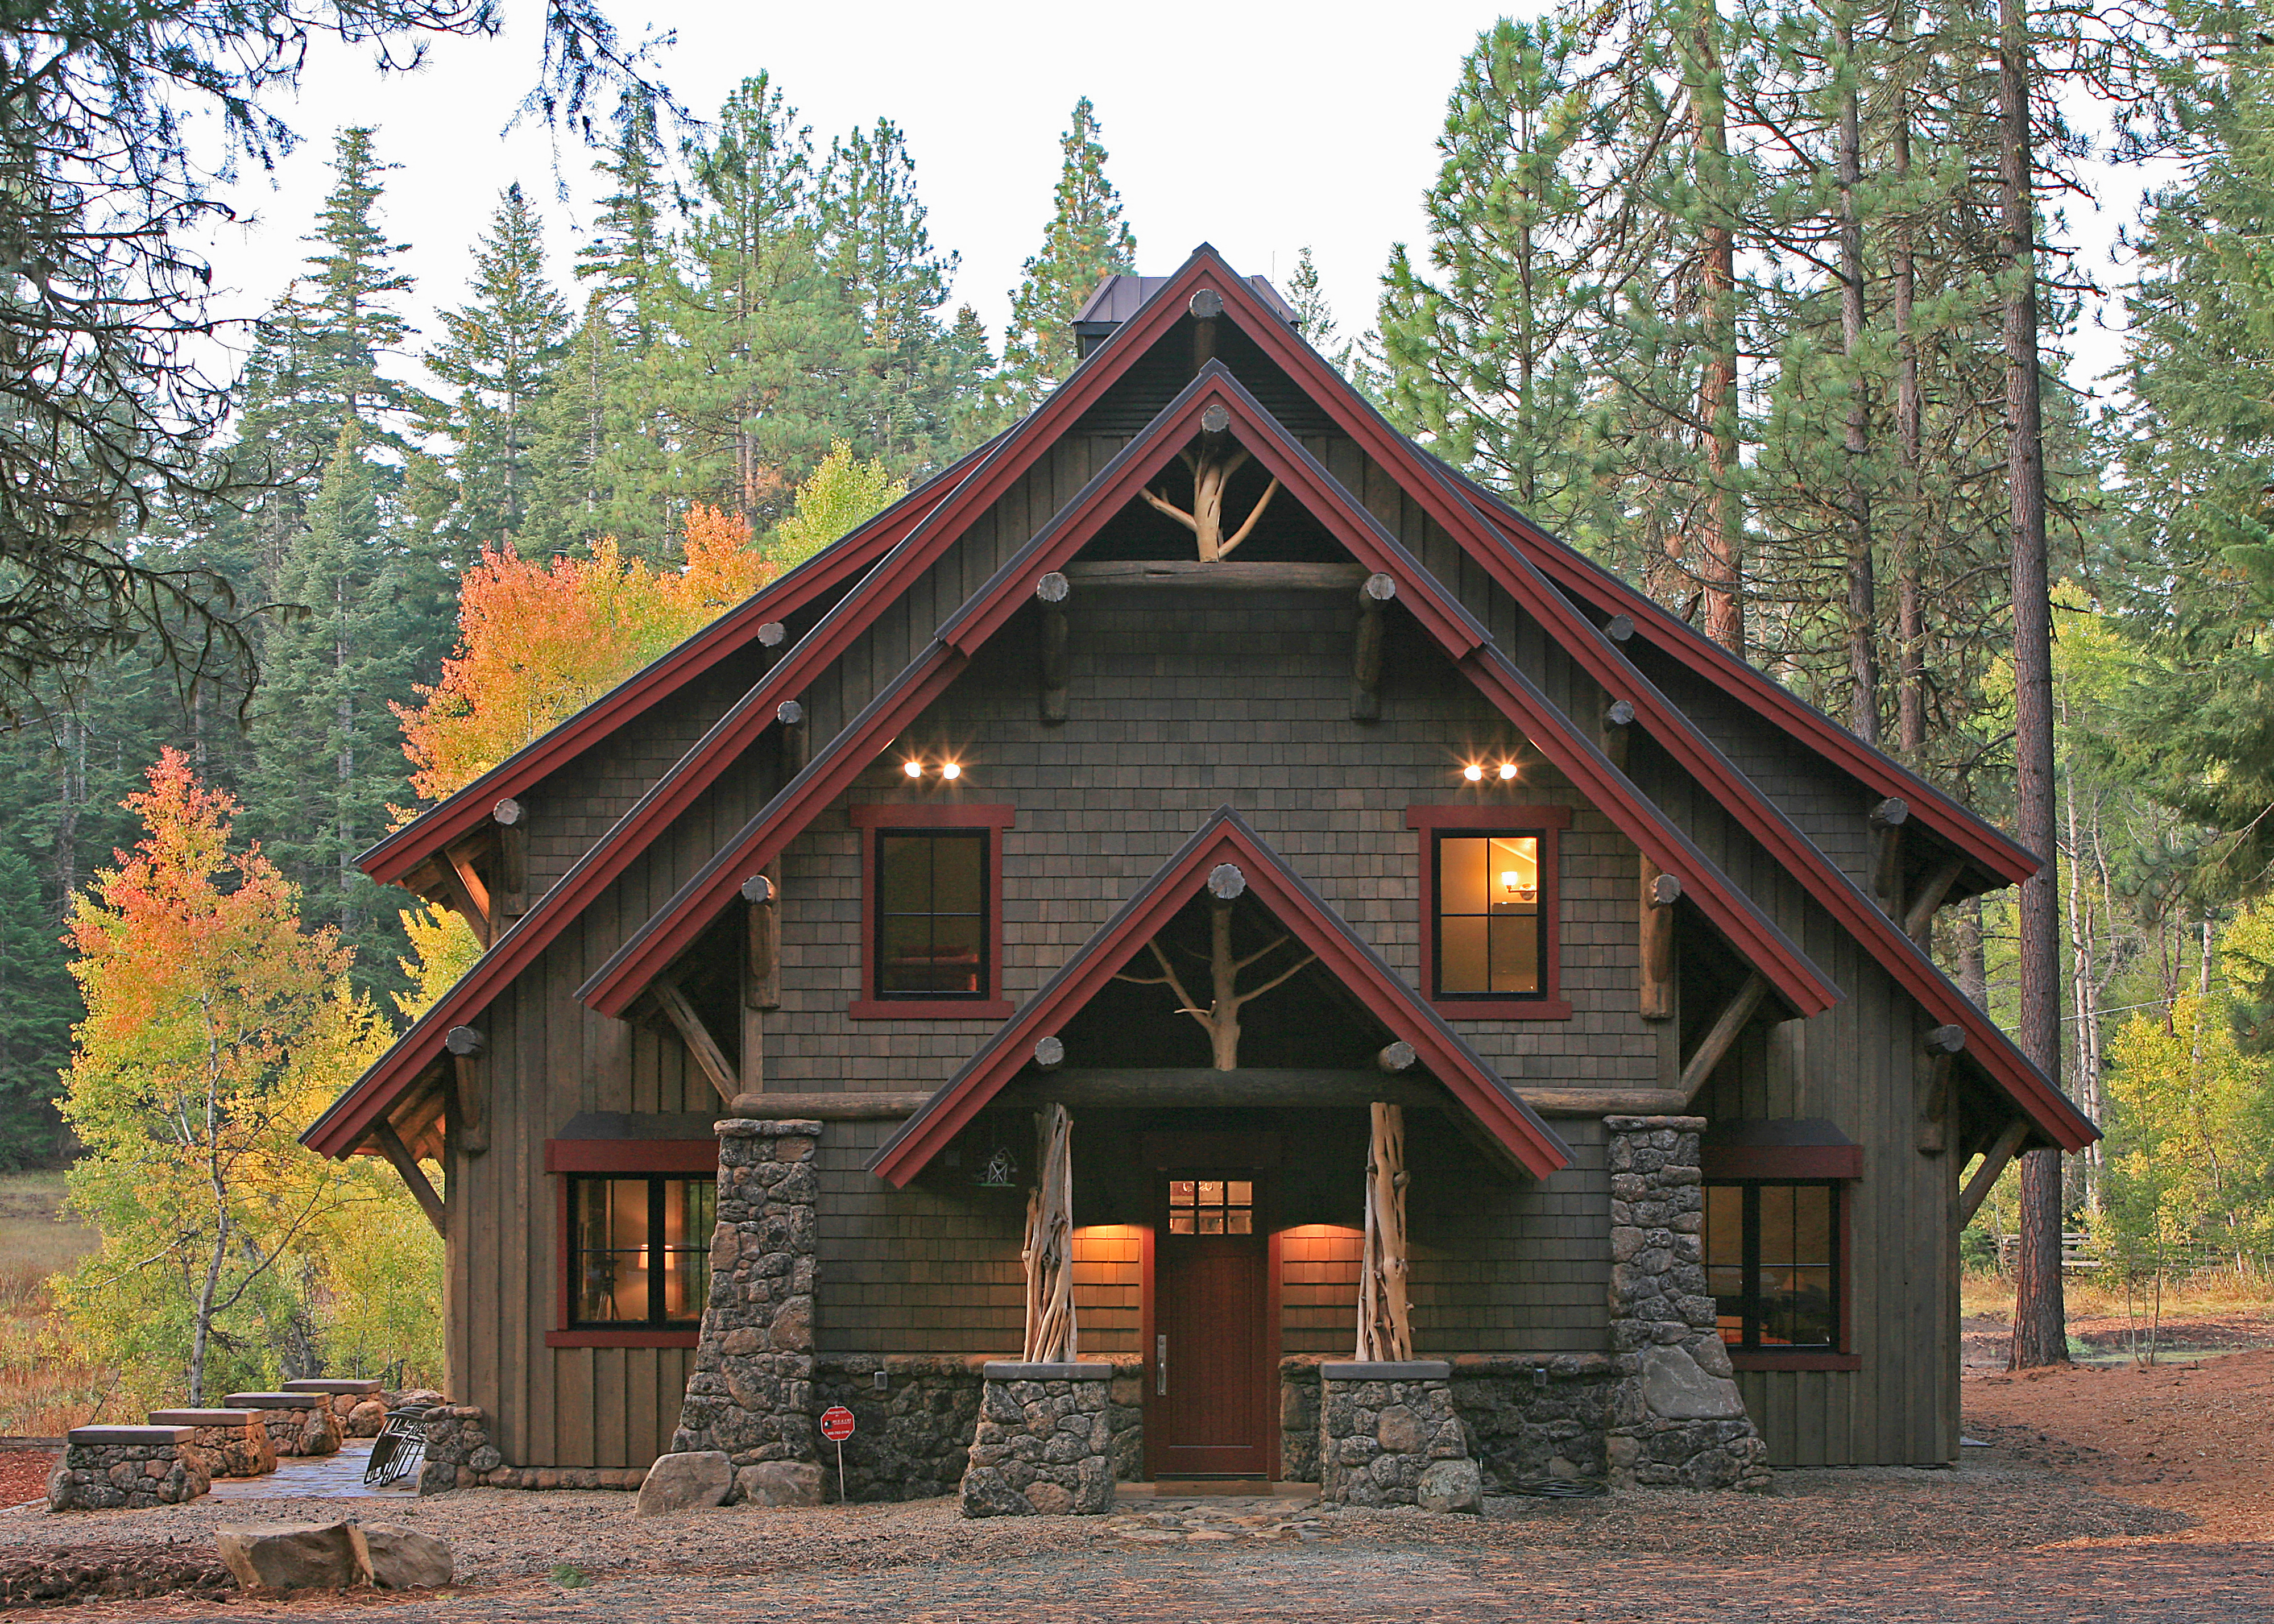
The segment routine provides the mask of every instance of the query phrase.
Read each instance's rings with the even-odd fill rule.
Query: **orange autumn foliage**
[[[589,559],[523,560],[509,546],[488,551],[461,583],[459,645],[437,685],[419,688],[423,705],[394,707],[403,725],[413,788],[421,798],[435,801],[458,790],[615,686],[757,590],[771,572],[742,517],[697,504],[683,525],[684,568],[675,572],[622,556],[612,539],[599,542]]]

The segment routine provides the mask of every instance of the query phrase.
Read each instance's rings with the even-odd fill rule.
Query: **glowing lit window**
[[[715,1227],[715,1180],[710,1178],[580,1177],[570,1179],[573,1320],[576,1326],[689,1326],[698,1322],[708,1298],[710,1251]]]
[[[1170,1234],[1192,1236],[1247,1235],[1254,1233],[1254,1182],[1231,1179],[1172,1179],[1169,1181],[1168,1222]]]
[[[1746,1349],[1828,1349],[1839,1345],[1840,1268],[1839,1184],[1829,1183],[1749,1183],[1707,1185],[1705,1246],[1708,1292],[1715,1298],[1720,1335],[1726,1344]]]
[[[1536,996],[1543,993],[1547,942],[1540,858],[1542,840],[1539,832],[1463,833],[1436,836],[1436,996]]]

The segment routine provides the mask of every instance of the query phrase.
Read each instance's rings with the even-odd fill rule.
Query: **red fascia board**
[[[1931,830],[2006,883],[2022,883],[2039,870],[2043,864],[2024,847],[1910,770],[1861,741],[1827,716],[1525,517],[1501,497],[1456,470],[1448,470],[1466,486],[1472,502],[1483,506],[1485,518],[1510,545],[1525,547],[1530,559],[1558,585],[1607,614],[1626,613],[1657,648],[1716,687],[1733,689],[1757,711],[1871,789],[1903,799]]]
[[[1314,400],[1381,465],[1406,472],[1402,486],[1610,694],[1631,700],[1651,735],[1913,994],[1944,1021],[1968,1028],[1970,1052],[2054,1145],[2078,1150],[2098,1132],[1845,876],[1647,680],[1520,551],[1509,547],[1455,485],[1455,475],[1397,434],[1314,351],[1273,322],[1243,287],[1225,287],[1225,310],[1265,354],[1307,387]]]
[[[621,1018],[654,980],[689,947],[735,895],[743,880],[772,862],[819,812],[843,793],[911,718],[946,691],[968,663],[961,653],[936,640],[797,776],[578,989],[578,997],[601,1013]]]
[[[393,883],[447,846],[478,830],[500,800],[525,792],[748,645],[764,624],[790,617],[864,572],[910,533],[950,490],[994,450],[1000,436],[967,454],[905,498],[757,593],[507,759],[359,855],[357,866],[380,883]]]
[[[1198,891],[1217,862],[1234,861],[1250,889],[1397,1036],[1412,1044],[1429,1070],[1528,1172],[1541,1178],[1570,1163],[1570,1151],[1558,1136],[1502,1086],[1479,1057],[1231,808],[1222,808],[929,1102],[887,1140],[870,1163],[870,1170],[903,1188],[1024,1065],[1033,1043],[1088,1003]]]

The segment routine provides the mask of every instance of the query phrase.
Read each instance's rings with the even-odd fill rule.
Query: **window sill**
[[[1568,1020],[1574,1015],[1570,1003],[1555,999],[1439,999],[1431,1002],[1437,1013],[1449,1020],[1470,1019]]]
[[[649,1327],[614,1329],[576,1329],[547,1331],[545,1339],[547,1348],[695,1348],[697,1344],[698,1328],[689,1327]]]
[[[1863,1361],[1859,1355],[1818,1350],[1785,1350],[1728,1348],[1727,1351],[1733,1368],[1738,1371],[1854,1371],[1862,1369]]]
[[[889,1019],[1006,1019],[1015,1011],[1015,1006],[1007,1000],[926,999],[862,1000],[852,1001],[847,1010],[848,1019],[858,1020]]]

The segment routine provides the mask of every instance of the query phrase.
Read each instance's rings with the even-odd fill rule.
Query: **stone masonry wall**
[[[822,1455],[813,1400],[813,1297],[816,1273],[816,1142],[823,1130],[819,1122],[728,1119],[716,1124],[720,1139],[717,1226],[712,1250],[711,1292],[672,1453],[723,1452],[736,1470],[736,1498],[760,1499],[753,1485],[781,1477],[780,1462],[816,1470]]]
[[[474,1486],[536,1490],[584,1489],[637,1491],[645,1474],[644,1469],[517,1467],[505,1463],[501,1452],[491,1443],[483,1409],[468,1405],[437,1405],[428,1408],[423,1424],[426,1442],[418,1491],[421,1496]]]
[[[1614,1486],[1675,1486],[1767,1492],[1766,1447],[1745,1411],[1719,1330],[1702,1264],[1703,1193],[1698,1147],[1705,1120],[1696,1116],[1608,1116],[1608,1165],[1612,1178],[1612,1272],[1609,1308],[1614,1350],[1636,1361],[1614,1395],[1607,1452]]]
[[[1100,1515],[1111,1508],[1114,1495],[1114,1442],[1111,1410],[1112,1367],[1103,1363],[1040,1365],[1004,1362],[987,1365],[977,1425],[960,1485],[960,1509],[965,1517],[1029,1515]]]
[[[48,1486],[49,1510],[142,1508],[181,1503],[207,1494],[211,1482],[207,1462],[191,1439],[192,1428],[152,1427],[74,1428]]]
[[[1417,1504],[1427,1509],[1475,1512],[1481,1504],[1481,1477],[1451,1397],[1449,1365],[1442,1362],[1414,1361],[1394,1364],[1330,1362],[1320,1365],[1320,1497],[1328,1503],[1365,1506]]]
[[[1639,1367],[1632,1356],[1561,1353],[1533,1356],[1474,1355],[1452,1360],[1451,1396],[1488,1485],[1507,1492],[1526,1479],[1604,1480],[1608,1474],[1608,1434],[1615,1393]]]

